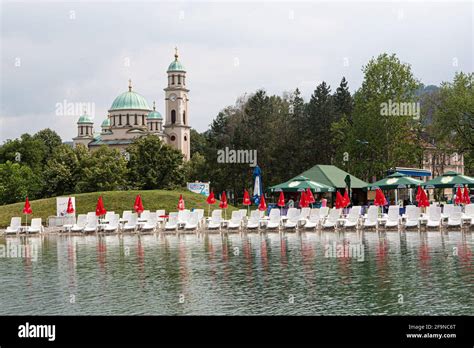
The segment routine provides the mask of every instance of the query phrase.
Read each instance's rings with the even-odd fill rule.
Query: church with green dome
[[[105,145],[124,150],[135,138],[151,134],[157,136],[164,142],[181,151],[187,161],[190,157],[190,131],[188,109],[188,91],[186,81],[186,71],[183,65],[178,59],[177,49],[174,58],[167,70],[167,85],[165,89],[165,108],[164,117],[156,109],[155,101],[151,109],[146,99],[132,88],[131,80],[129,80],[128,90],[117,96],[109,108],[107,116],[101,123],[100,131],[94,131],[94,123],[90,116],[86,114],[82,115],[77,122],[78,135],[73,138],[74,146],[81,144],[93,150]]]

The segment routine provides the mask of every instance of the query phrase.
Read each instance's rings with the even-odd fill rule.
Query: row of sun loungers
[[[204,209],[184,210],[166,215],[164,210],[159,210],[155,212],[145,211],[139,216],[131,211],[123,211],[122,218],[113,212],[108,212],[103,219],[98,219],[94,212],[79,214],[74,224],[62,226],[65,231],[79,233],[93,233],[99,231],[107,233],[118,232],[155,231],[159,229],[172,232],[180,230],[188,231],[205,230],[262,230],[278,230],[355,229],[401,228],[405,229],[427,227],[427,228],[462,227],[474,225],[474,205],[467,205],[463,214],[460,206],[445,205],[442,213],[440,206],[432,205],[427,208],[426,214],[421,214],[420,209],[413,205],[407,206],[404,216],[399,214],[400,208],[397,204],[389,207],[387,215],[379,216],[379,208],[371,205],[366,214],[362,216],[362,206],[353,206],[347,214],[343,215],[342,209],[334,209],[324,208],[316,209],[306,208],[300,209],[290,208],[285,216],[280,215],[280,209],[271,209],[267,218],[262,211],[254,210],[247,218],[247,210],[233,211],[229,221],[222,218],[223,211],[219,209],[213,211],[210,218],[204,218]],[[7,234],[26,232],[31,233],[42,233],[43,229],[40,218],[32,219],[30,226],[25,229],[21,224],[21,218],[13,217],[10,225],[6,230]]]
[[[42,219],[40,218],[32,218],[30,226],[22,226],[21,221],[21,217],[12,217],[10,224],[5,231],[6,234],[29,233],[28,234],[40,233],[44,232],[44,228],[42,225]]]

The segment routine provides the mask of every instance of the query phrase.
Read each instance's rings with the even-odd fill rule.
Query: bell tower
[[[178,51],[175,47],[175,59],[169,66],[167,71],[168,79],[168,86],[164,89],[165,93],[166,116],[164,126],[164,131],[167,137],[167,143],[180,150],[183,154],[186,161],[190,159],[190,132],[188,108],[188,91],[186,84],[186,71],[184,67],[178,59]]]

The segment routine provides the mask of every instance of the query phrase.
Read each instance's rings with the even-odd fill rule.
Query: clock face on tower
[[[175,101],[177,97],[176,96],[175,94],[171,94],[169,98],[171,101]]]

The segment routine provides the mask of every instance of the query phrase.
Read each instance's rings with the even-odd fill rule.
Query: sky
[[[175,45],[179,50],[179,58],[187,70],[190,125],[199,131],[205,131],[219,111],[234,103],[241,96],[263,88],[270,94],[281,95],[299,88],[307,101],[319,82],[326,81],[334,91],[344,75],[352,92],[359,88],[363,79],[362,68],[373,57],[385,52],[394,53],[404,62],[411,64],[414,75],[426,86],[452,80],[456,71],[474,72],[474,2],[437,1],[385,2],[363,1],[310,1],[294,3],[289,1],[241,2],[195,1],[191,2],[133,1],[72,2],[68,1],[0,1],[0,142],[49,127],[57,132],[64,141],[70,141],[77,133],[76,123],[83,103],[94,107],[95,131],[99,129],[115,97],[128,89],[128,79],[132,79],[133,89],[145,97],[150,105],[156,100],[157,110],[164,114],[164,90],[167,82],[166,69],[173,59]],[[74,105],[78,112],[59,112],[58,105]]]

